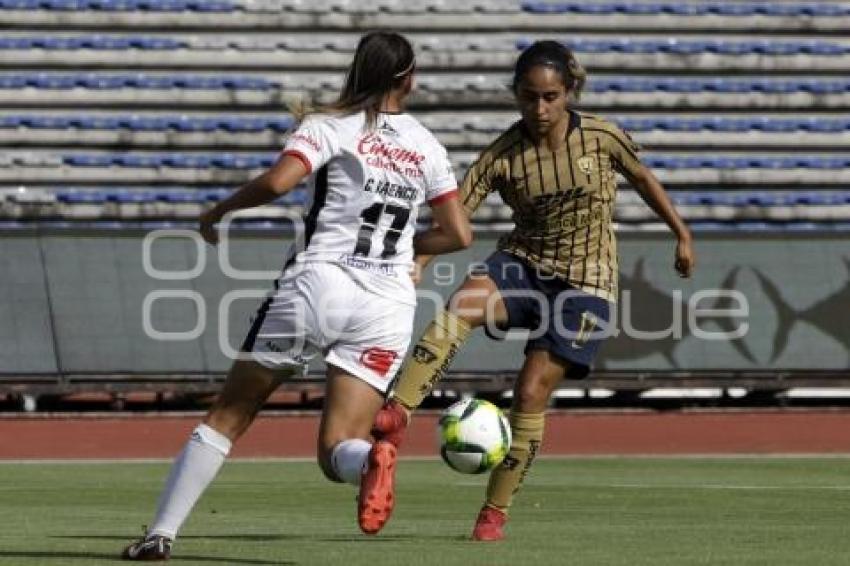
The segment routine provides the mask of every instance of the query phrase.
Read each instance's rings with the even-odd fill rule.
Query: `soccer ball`
[[[438,438],[440,453],[444,461],[453,469],[462,473],[473,474],[482,473],[498,465],[508,453],[511,443],[511,430],[507,420],[500,409],[490,402],[472,398],[456,402],[443,411],[439,419]]]

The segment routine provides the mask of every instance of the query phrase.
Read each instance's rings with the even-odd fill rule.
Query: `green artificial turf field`
[[[538,461],[514,507],[506,541],[499,543],[474,543],[466,540],[481,502],[486,476],[461,476],[439,462],[403,460],[399,467],[398,503],[393,519],[379,536],[361,536],[356,524],[354,487],[328,483],[311,461],[229,462],[189,520],[177,542],[172,564],[215,564],[382,565],[654,565],[809,565],[850,564],[850,458],[596,459],[543,459]],[[112,564],[123,545],[140,533],[140,526],[150,520],[168,465],[132,463],[98,464],[0,464],[0,565]]]

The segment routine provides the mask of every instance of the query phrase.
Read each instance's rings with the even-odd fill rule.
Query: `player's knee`
[[[459,293],[452,297],[447,308],[450,313],[467,324],[472,328],[478,327],[483,325],[486,319],[486,311],[485,306],[481,304],[480,297],[468,297],[463,295],[461,290]]]
[[[535,380],[531,379],[518,384],[514,392],[514,406],[519,410],[523,412],[537,412],[545,410],[548,403],[550,392],[549,387],[541,380]]]

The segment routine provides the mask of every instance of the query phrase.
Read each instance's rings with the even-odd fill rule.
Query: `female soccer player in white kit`
[[[209,243],[217,243],[215,225],[228,212],[266,204],[294,187],[307,175],[312,202],[306,215],[302,240],[291,252],[273,291],[260,308],[242,349],[243,354],[233,365],[220,395],[173,464],[154,519],[144,538],[126,547],[122,557],[133,560],[165,560],[170,557],[172,541],[198,499],[219,470],[234,441],[244,433],[267,398],[285,378],[299,372],[320,351],[328,366],[325,404],[318,439],[318,463],[329,480],[359,485],[358,520],[362,531],[372,535],[381,529],[391,514],[396,448],[388,441],[369,442],[371,425],[410,342],[416,297],[411,275],[414,254],[442,254],[469,246],[472,232],[457,198],[457,185],[444,147],[416,120],[402,110],[413,85],[414,53],[407,39],[395,33],[375,32],[361,38],[338,101],[320,114],[308,115],[289,138],[279,159],[273,166],[201,217],[200,232]],[[417,210],[424,201],[430,204],[435,224],[430,230],[414,235]]]

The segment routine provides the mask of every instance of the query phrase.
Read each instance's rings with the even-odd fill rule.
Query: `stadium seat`
[[[689,3],[671,2],[610,2],[592,3],[568,1],[553,2],[527,1],[521,4],[524,11],[535,13],[613,14],[618,13],[632,15],[697,15],[746,16],[760,15],[781,17],[798,16],[837,17],[850,14],[850,7],[838,4],[814,4],[804,3],[774,4],[770,2],[709,2],[701,1]]]
[[[647,53],[662,53],[685,54],[713,53],[725,55],[743,55],[748,54],[771,55],[796,55],[841,56],[850,52],[850,46],[844,44],[819,41],[793,41],[773,40],[769,41],[693,40],[672,38],[667,40],[645,40],[639,39],[593,40],[575,39],[561,40],[562,44],[579,53],[601,53],[614,52],[634,54]],[[534,42],[529,39],[516,40],[516,50],[523,50]]]
[[[82,190],[66,191],[68,190],[57,193],[56,197],[59,202],[67,204],[102,204],[107,202],[107,194],[101,191],[89,190]]]
[[[66,11],[98,10],[105,11],[151,11],[155,12],[162,11],[168,12],[185,11],[208,12],[228,12],[236,10],[234,4],[225,0],[196,1],[190,0],[0,0],[0,9]]]
[[[154,211],[162,215],[220,200],[253,171],[271,165],[276,152],[262,150],[277,143],[294,122],[282,105],[291,93],[332,96],[343,80],[339,62],[350,56],[363,25],[383,30],[388,22],[410,21],[420,59],[419,94],[424,102],[414,112],[449,148],[458,176],[496,135],[516,118],[508,88],[509,60],[538,37],[554,37],[581,54],[591,71],[583,108],[613,118],[642,144],[646,160],[677,193],[674,199],[689,220],[806,220],[814,207],[823,215],[847,208],[849,119],[842,114],[850,98],[850,79],[834,67],[850,55],[848,4],[795,1],[553,0],[424,0],[420,2],[331,0],[0,0],[11,31],[0,38],[7,61],[29,51],[0,75],[0,167],[5,185],[30,182],[69,192],[61,202],[66,207],[104,206],[134,219]],[[509,221],[511,212],[496,199],[487,199],[478,216],[495,223]],[[278,200],[280,206],[304,207],[307,193],[297,189]],[[628,201],[630,222],[650,222],[653,214]],[[293,66],[288,58],[302,58],[305,63]],[[731,72],[713,72],[726,65]]]
[[[134,88],[143,89],[242,90],[276,91],[285,86],[281,82],[255,76],[223,75],[202,75],[88,74],[23,73],[0,76],[0,89],[20,89],[26,87],[51,90],[81,88],[112,90]],[[787,78],[756,79],[750,78],[718,79],[707,78],[638,77],[591,78],[586,88],[594,93],[616,92],[651,93],[748,93],[787,94],[805,92],[815,95],[850,93],[850,79],[842,78],[809,79]],[[421,90],[432,92],[451,90],[469,93],[505,93],[505,81],[503,77],[486,75],[443,76],[422,74],[420,78]],[[314,84],[312,74],[302,79],[313,84],[314,89],[332,87],[336,84]],[[293,88],[310,88],[296,80],[292,84]]]

